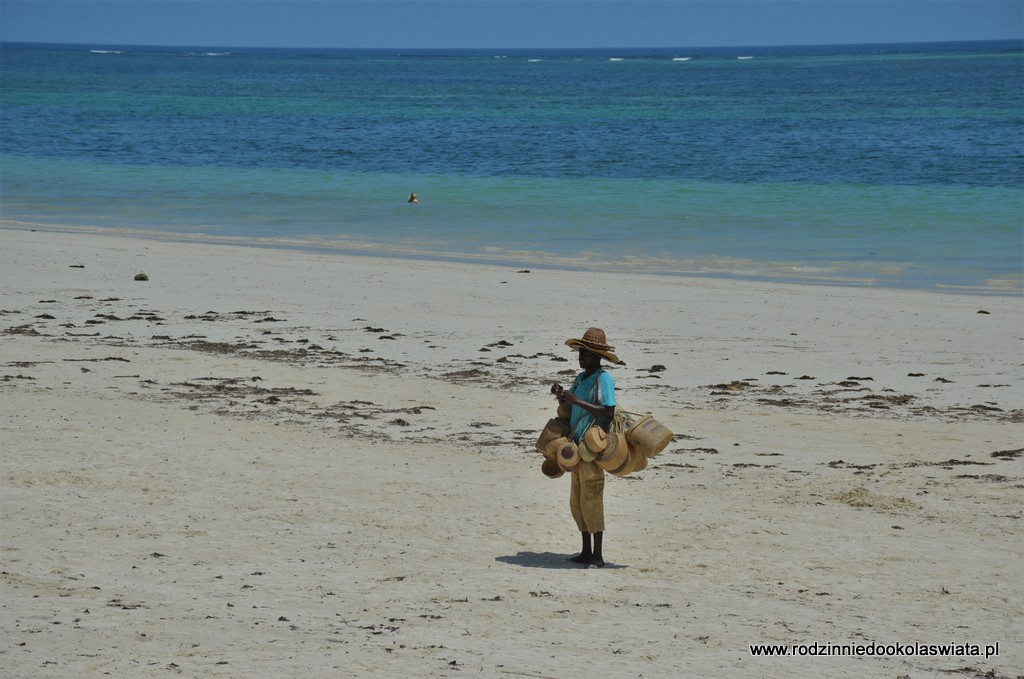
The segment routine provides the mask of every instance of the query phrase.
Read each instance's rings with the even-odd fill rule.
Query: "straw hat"
[[[601,329],[592,327],[587,329],[582,338],[566,340],[565,344],[575,350],[585,349],[606,359],[615,364],[621,363],[619,359],[613,352],[615,347],[607,343],[605,332]]]
[[[613,473],[619,470],[623,465],[629,461],[629,452],[627,443],[623,434],[614,432],[606,435],[606,446],[601,456],[595,461],[598,467]]]

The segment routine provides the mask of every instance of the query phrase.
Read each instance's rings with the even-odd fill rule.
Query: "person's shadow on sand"
[[[521,551],[515,555],[496,557],[496,561],[527,568],[570,569],[582,569],[581,565],[567,560],[570,555],[548,552],[535,552]],[[608,563],[602,568],[611,569],[625,568],[628,566]]]

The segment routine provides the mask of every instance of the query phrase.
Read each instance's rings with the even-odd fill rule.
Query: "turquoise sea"
[[[279,243],[294,247],[501,262],[517,266],[557,266],[913,288],[1020,293],[1024,250],[1024,41],[973,43],[755,48],[616,50],[304,50],[16,44],[0,45],[0,201],[4,221],[67,227],[103,227],[192,238]],[[416,191],[420,204],[405,202]]]

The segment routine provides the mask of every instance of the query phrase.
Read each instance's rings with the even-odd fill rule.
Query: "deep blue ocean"
[[[0,48],[0,197],[5,221],[66,227],[101,227],[204,238],[280,243],[298,247],[501,262],[521,266],[558,266],[952,290],[1020,293],[1024,247],[1024,40],[974,43],[756,48],[613,50],[305,50],[3,44]]]

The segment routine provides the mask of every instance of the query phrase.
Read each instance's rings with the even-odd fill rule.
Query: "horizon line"
[[[262,45],[231,45],[170,43],[77,42],[20,40],[0,40],[0,45],[75,46],[107,46],[133,48],[194,48],[249,49],[314,50],[360,50],[387,51],[402,50],[433,51],[453,50],[464,51],[468,50],[493,52],[502,51],[556,50],[564,51],[577,50],[686,50],[713,49],[752,49],[802,47],[859,47],[905,45],[931,45],[980,43],[1017,42],[1024,48],[1024,38],[1018,37],[941,40],[918,40],[887,42],[791,43],[700,45],[656,45],[634,46],[617,45],[539,46],[517,47],[508,46],[490,47],[460,46],[430,47],[400,46],[322,46]]]

